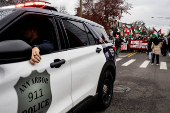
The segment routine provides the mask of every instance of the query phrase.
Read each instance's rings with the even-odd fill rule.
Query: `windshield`
[[[14,9],[1,9],[0,7],[0,20],[2,20],[2,19],[10,14],[16,10]]]

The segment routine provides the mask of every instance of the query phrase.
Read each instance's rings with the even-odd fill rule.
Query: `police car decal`
[[[109,50],[112,56],[116,55],[114,53],[114,52],[113,48],[109,48]]]
[[[17,83],[14,87],[16,91],[18,98],[18,113],[46,113],[48,110],[51,104],[52,98],[51,90],[50,85],[50,74],[46,71],[45,71],[42,73],[38,73],[37,71],[33,71],[28,77],[24,78],[20,77],[20,78]]]
[[[102,48],[103,48],[103,52],[105,56],[106,60],[113,59],[114,59],[114,55],[115,55],[114,51],[112,47],[112,45],[108,45],[106,46],[105,44],[101,44]]]

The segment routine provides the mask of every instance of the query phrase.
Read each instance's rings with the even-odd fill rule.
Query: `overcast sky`
[[[127,14],[123,14],[123,18],[120,20],[123,22],[130,23],[134,22],[138,20],[141,20],[145,22],[146,23],[146,27],[152,29],[154,26],[157,31],[160,29],[163,31],[161,32],[167,34],[168,29],[170,29],[170,0],[127,0],[127,2],[132,4],[133,8],[130,10],[128,11],[132,14],[131,15]],[[67,13],[68,12],[73,15],[75,14],[75,9],[76,5],[79,0],[47,0],[52,3],[53,6],[58,6],[65,5],[67,9]],[[166,19],[166,17],[169,17],[169,19]],[[153,17],[155,18],[150,18]]]
[[[169,28],[170,30],[170,0],[127,0],[127,2],[132,4],[133,8],[130,10],[128,11],[132,14],[131,15],[127,14],[123,14],[124,17],[120,20],[123,22],[131,23],[137,20],[142,20],[146,23],[146,27],[151,28],[153,28],[155,25],[155,28],[157,31],[161,29],[163,34],[164,32],[166,35]],[[169,17],[169,19],[165,19],[168,17]],[[153,17],[155,18],[150,18]]]

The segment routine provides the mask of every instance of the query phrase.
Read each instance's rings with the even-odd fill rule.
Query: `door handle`
[[[96,52],[99,53],[101,53],[99,52],[103,49],[97,47]]]
[[[58,59],[55,59],[53,63],[50,63],[50,67],[53,68],[58,68],[65,63],[65,59],[60,59],[62,60]]]

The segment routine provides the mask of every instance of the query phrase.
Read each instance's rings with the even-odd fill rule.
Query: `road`
[[[168,55],[164,58],[161,54],[160,57],[160,61],[161,65],[151,65],[149,62],[148,55],[145,53],[135,53],[131,54],[127,53],[120,53],[119,57],[117,59],[117,76],[114,85],[114,93],[112,101],[110,107],[105,110],[98,110],[92,106],[85,111],[85,113],[170,113],[170,56]],[[124,57],[128,54],[129,54],[129,58],[128,56]]]

